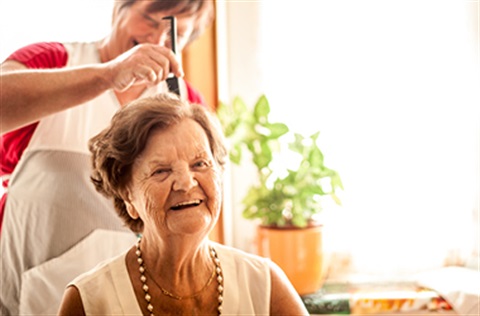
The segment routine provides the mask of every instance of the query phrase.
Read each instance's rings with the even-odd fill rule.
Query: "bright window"
[[[28,0],[20,1],[0,1],[0,60],[2,61],[15,50],[25,45],[40,41],[91,41],[98,40],[107,35],[110,27],[113,0],[84,0],[80,1],[62,0],[44,0],[40,1]]]
[[[416,0],[412,1],[314,1],[288,2],[265,0],[255,5],[248,3],[228,3],[227,26],[241,30],[228,39],[231,96],[251,92],[252,83],[239,83],[237,77],[241,77],[247,64],[252,61],[258,71],[250,80],[257,82],[270,101],[274,117],[290,123],[293,129],[307,134],[320,129],[320,142],[329,166],[339,171],[344,182],[343,207],[327,213],[329,233],[328,248],[349,254],[356,271],[380,275],[405,274],[446,264],[468,264],[478,254],[479,154],[480,91],[477,35],[478,26],[470,20],[469,1]],[[240,236],[245,229],[237,229],[232,243],[245,247]],[[247,7],[256,7],[249,17],[234,18]],[[241,174],[233,178],[233,195],[237,194]],[[243,48],[237,41],[249,46],[242,56],[236,51]],[[242,212],[238,202],[233,202],[234,214]],[[244,224],[235,217],[233,227]],[[259,34],[250,33],[255,28]]]

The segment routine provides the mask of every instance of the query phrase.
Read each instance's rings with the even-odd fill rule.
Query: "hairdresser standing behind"
[[[2,197],[0,220],[3,216],[0,239],[1,267],[0,307],[3,315],[55,313],[66,285],[72,278],[103,260],[124,250],[134,237],[115,214],[113,204],[96,192],[90,181],[90,155],[87,144],[89,139],[107,126],[114,113],[132,100],[168,90],[165,80],[170,72],[181,78],[183,71],[178,58],[172,53],[166,24],[162,19],[166,16],[175,16],[177,20],[177,52],[181,54],[182,49],[198,37],[213,19],[212,1],[192,0],[171,1],[167,0],[145,1],[114,1],[111,33],[106,38],[92,43],[36,43],[14,52],[1,66],[0,128],[2,135],[0,150],[2,180],[8,183],[8,196]],[[203,98],[184,81],[180,79],[182,96],[191,101],[203,103]]]

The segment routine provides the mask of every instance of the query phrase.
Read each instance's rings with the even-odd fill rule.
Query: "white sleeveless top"
[[[212,242],[220,260],[224,279],[223,315],[269,315],[270,311],[271,281],[268,259],[251,254],[229,247]],[[94,269],[76,278],[71,284],[78,288],[86,315],[142,315],[141,309],[134,292],[128,273],[125,261],[126,252],[101,264]]]

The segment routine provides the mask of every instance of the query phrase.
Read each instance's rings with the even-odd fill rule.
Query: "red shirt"
[[[59,68],[65,67],[68,59],[68,54],[63,44],[56,42],[42,42],[26,46],[18,50],[8,57],[7,60],[14,60],[19,62],[32,69]],[[12,173],[29,142],[39,122],[36,122],[10,132],[6,133],[0,137],[0,176],[7,176]],[[207,104],[199,92],[186,83],[187,87],[189,101],[194,103]],[[5,192],[0,201],[0,233],[2,228],[3,217],[7,194]],[[5,177],[2,183],[3,187],[7,189],[8,183],[8,177]]]

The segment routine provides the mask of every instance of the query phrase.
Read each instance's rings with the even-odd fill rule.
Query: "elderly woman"
[[[257,315],[279,314],[290,315],[308,315],[300,298],[283,272],[270,260],[210,241],[207,236],[218,220],[222,202],[222,173],[227,153],[223,141],[223,137],[216,118],[205,107],[180,101],[174,94],[161,94],[156,96],[137,100],[118,112],[113,118],[110,126],[90,141],[94,170],[92,179],[98,191],[114,199],[116,210],[127,226],[139,236],[137,243],[124,253],[99,265],[95,269],[76,278],[67,288],[59,311],[59,315],[150,315],[173,314],[196,315],[200,314]]]

